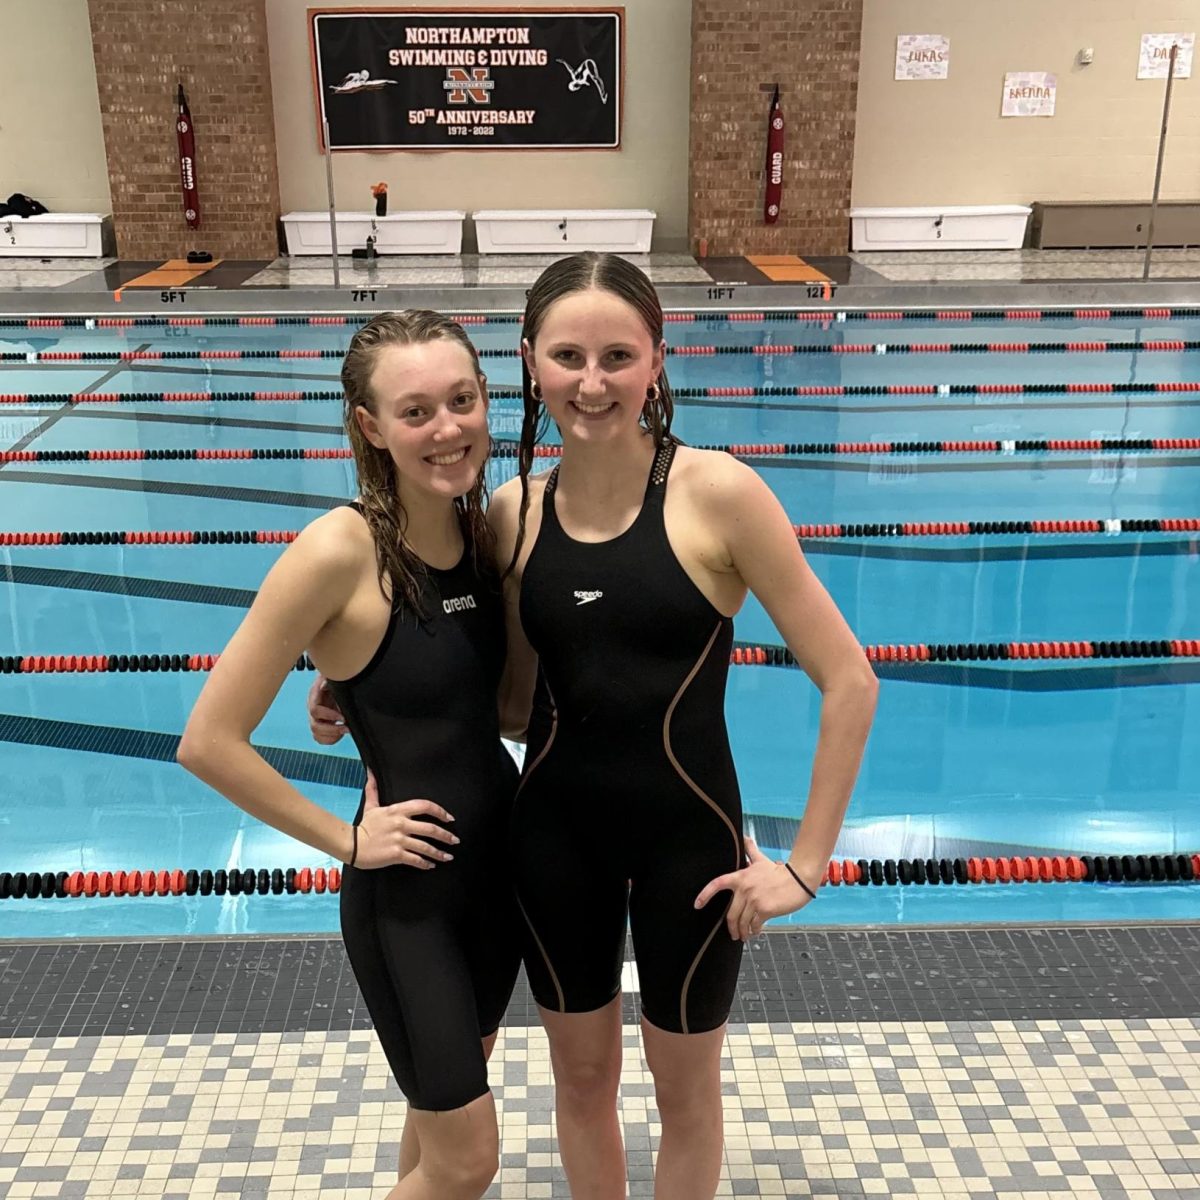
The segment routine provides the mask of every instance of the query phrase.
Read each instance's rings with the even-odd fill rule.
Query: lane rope
[[[1194,451],[1200,449],[1200,437],[1178,438],[1108,437],[1104,438],[1051,438],[889,441],[694,444],[693,448],[721,452],[746,459],[841,455],[1000,454],[1036,453],[1047,454],[1157,452]],[[328,447],[56,449],[0,450],[0,464],[126,461],[214,461],[349,460],[353,451],[345,446]],[[491,454],[492,460],[507,461],[518,459],[518,443],[507,439],[495,439]],[[534,446],[534,459],[555,459],[561,456],[561,448],[553,445]]]
[[[1013,520],[950,520],[853,523],[811,523],[792,525],[800,540],[1010,535],[1047,536],[1078,534],[1112,536],[1127,534],[1200,532],[1200,517],[1171,518],[1044,518]],[[289,543],[299,535],[300,530],[116,530],[0,531],[0,546],[159,545],[253,545]]]
[[[667,357],[702,357],[725,356],[773,357],[803,355],[1006,354],[1103,353],[1161,352],[1184,353],[1200,350],[1200,340],[1162,339],[1155,340],[1011,342],[958,342],[765,344],[751,345],[668,345]],[[0,352],[0,362],[36,364],[43,363],[146,363],[196,361],[285,361],[342,359],[345,348],[219,349],[56,350]],[[520,348],[477,348],[478,356],[483,360],[520,358]]]
[[[958,662],[1012,662],[1043,659],[1200,659],[1200,639],[1145,639],[1024,641],[1026,642],[872,644],[860,646],[870,662],[933,663]],[[221,656],[213,654],[159,652],[151,654],[29,654],[0,656],[0,674],[141,673],[210,672]],[[784,645],[738,641],[730,654],[730,665],[797,667],[796,659]],[[312,671],[317,669],[305,653],[294,662],[290,671]]]
[[[1200,877],[1200,853],[1120,854],[1114,855],[969,856],[965,858],[833,859],[824,872],[819,886],[910,886],[1080,883],[1119,884],[1169,883],[1194,884]],[[0,871],[0,900],[131,897],[338,894],[344,874],[338,866],[309,868],[157,869],[65,871]]]
[[[672,394],[678,399],[826,397],[1064,395],[1078,394],[1107,395],[1140,395],[1200,393],[1200,381],[1128,382],[1068,382],[1056,383],[902,384],[675,387]],[[70,405],[140,403],[304,402],[342,402],[343,393],[333,390],[276,389],[272,390],[228,390],[97,392],[20,392],[0,393],[0,405]],[[506,386],[488,386],[491,399],[522,399],[521,388]]]
[[[1200,308],[1187,306],[1127,307],[934,309],[802,309],[695,311],[668,312],[663,315],[668,323],[719,322],[739,323],[807,321],[837,323],[849,321],[988,322],[1150,320],[1190,319],[1200,317]],[[0,328],[49,329],[57,328],[118,330],[127,328],[186,327],[206,328],[328,326],[358,328],[370,318],[358,314],[310,316],[268,315],[167,317],[55,316],[0,318]],[[518,313],[449,313],[460,325],[521,325],[523,317]]]

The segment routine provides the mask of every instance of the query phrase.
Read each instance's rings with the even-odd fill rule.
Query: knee
[[[615,1104],[620,1078],[620,1058],[605,1057],[592,1057],[556,1058],[553,1065],[556,1092],[561,1102],[574,1109],[609,1107]]]
[[[690,1093],[682,1089],[657,1086],[656,1091],[656,1103],[662,1126],[674,1128],[707,1127],[722,1120],[722,1104],[719,1090]]]
[[[656,1104],[662,1121],[673,1125],[688,1124],[708,1124],[716,1115],[719,1119],[722,1108],[719,1073],[711,1078],[709,1072],[659,1071],[654,1074]]]
[[[455,1194],[480,1195],[485,1192],[499,1171],[499,1155],[495,1145],[473,1149],[464,1148],[460,1157],[456,1157],[452,1162],[450,1184]]]
[[[486,1191],[499,1170],[498,1144],[495,1138],[474,1138],[463,1142],[427,1166],[423,1158],[421,1166],[426,1168],[439,1194],[448,1197],[480,1197]]]

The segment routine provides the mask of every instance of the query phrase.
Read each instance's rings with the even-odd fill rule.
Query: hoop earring
[[[657,382],[654,382],[647,391],[646,401],[652,403],[657,402],[661,399],[661,391]]]
[[[530,391],[532,398],[539,403],[542,401],[543,395],[540,384],[535,380],[531,382]]]

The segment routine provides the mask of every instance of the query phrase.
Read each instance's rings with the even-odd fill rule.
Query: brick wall
[[[203,248],[222,258],[273,258],[277,252],[278,179],[264,0],[89,0],[94,57],[106,148],[118,255],[129,260],[182,257],[189,248]],[[185,85],[195,130],[201,228],[189,231],[183,218],[174,120],[176,83]]]
[[[852,171],[863,0],[693,0],[689,231],[694,249],[700,238],[707,238],[709,255],[766,253],[841,254],[849,248],[848,212]],[[787,129],[782,213],[776,226],[762,224],[767,115],[772,87],[778,81]]]

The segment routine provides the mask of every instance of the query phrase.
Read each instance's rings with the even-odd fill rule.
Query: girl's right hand
[[[453,855],[432,842],[457,845],[460,839],[447,830],[430,822],[416,819],[423,816],[430,816],[447,823],[454,821],[454,817],[434,802],[424,799],[412,799],[384,807],[379,804],[377,784],[372,773],[368,771],[364,795],[364,808],[358,831],[358,850],[355,866],[364,869],[374,869],[394,865],[407,865],[424,870],[432,869],[439,862],[452,861]]]
[[[312,736],[320,745],[335,745],[347,732],[344,719],[326,679],[323,675],[318,674],[308,693],[307,702],[307,709]]]

